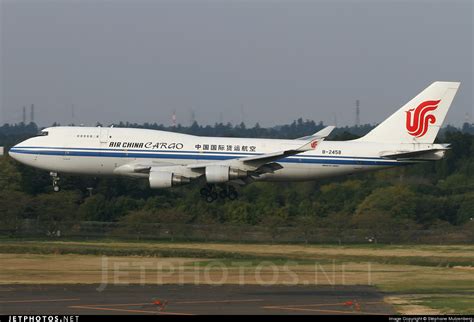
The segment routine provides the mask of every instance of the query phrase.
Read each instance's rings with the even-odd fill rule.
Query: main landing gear
[[[52,179],[53,191],[55,192],[59,192],[61,189],[59,184],[60,178],[58,174],[59,173],[54,172],[50,172],[50,175]]]
[[[203,187],[200,191],[201,196],[208,202],[210,203],[218,199],[219,198],[224,199],[228,198],[230,200],[234,200],[238,198],[238,193],[234,187],[229,185],[224,185],[219,188],[219,191],[216,186],[217,185],[209,184],[205,187]]]

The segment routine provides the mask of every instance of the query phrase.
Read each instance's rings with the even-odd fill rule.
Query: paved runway
[[[199,285],[122,285],[108,286],[102,291],[97,291],[98,285],[2,285],[0,289],[0,314],[50,314],[59,315],[104,314],[169,314],[176,315],[199,314],[394,314],[395,312],[389,304],[383,302],[383,295],[372,286],[291,286],[225,285],[221,286]]]

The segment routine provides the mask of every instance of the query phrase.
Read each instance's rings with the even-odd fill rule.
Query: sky
[[[400,0],[396,1],[336,0],[327,1],[271,0],[155,0],[0,0],[0,124],[22,121],[22,106],[28,107],[35,103],[35,121],[43,126],[57,122],[89,125],[123,122],[154,122],[171,125],[173,111],[179,124],[190,125],[193,113],[199,124],[213,124],[220,121],[253,125],[257,122],[264,127],[289,123],[300,117],[340,126],[355,124],[355,101],[360,99],[360,123],[379,123],[434,81],[461,81],[461,86],[445,122],[459,127],[469,117],[474,120],[473,86],[473,31],[474,1],[466,0]]]

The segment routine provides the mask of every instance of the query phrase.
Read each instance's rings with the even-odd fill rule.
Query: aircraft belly
[[[61,173],[95,175],[108,175],[113,174],[113,169],[115,168],[115,164],[124,163],[118,158],[102,158],[82,156],[72,156],[68,157],[52,155],[40,155],[34,167],[46,170]]]
[[[365,166],[363,167],[351,165],[342,165],[320,164],[286,164],[282,163],[283,168],[272,173],[265,174],[256,179],[259,181],[306,181],[342,175],[347,175],[362,172],[384,168],[383,166]]]

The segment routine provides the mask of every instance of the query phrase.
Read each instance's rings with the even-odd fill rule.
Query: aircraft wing
[[[248,177],[239,179],[247,183],[253,180],[252,177],[257,177],[262,174],[267,173],[271,173],[283,167],[275,161],[290,156],[316,149],[317,144],[325,139],[313,139],[296,148],[270,153],[220,161],[214,161],[202,163],[196,163],[185,165],[180,165],[172,163],[159,161],[147,162],[139,161],[123,165],[115,169],[114,173],[134,177],[147,177],[150,172],[155,171],[168,171],[183,176],[194,179],[203,175],[206,171],[206,167],[218,165],[223,166],[227,166],[247,172]]]
[[[158,167],[162,168],[176,165],[174,163],[166,162],[162,162],[158,161],[158,162],[153,161],[151,162],[134,162],[128,163],[116,168],[113,172],[119,175],[124,175],[128,176],[137,177],[147,176],[151,169],[152,168]]]
[[[246,171],[254,171],[263,166],[269,164],[271,168],[275,168],[276,164],[273,163],[274,161],[290,156],[316,149],[318,143],[324,139],[314,139],[309,141],[302,145],[298,148],[253,156],[239,158],[216,162],[193,164],[187,166],[188,168],[193,169],[201,169],[207,166],[212,165],[229,165],[240,169]],[[281,166],[276,166],[281,169]]]
[[[301,137],[302,138],[297,138],[297,140],[302,140],[319,139],[323,139],[329,136],[331,132],[335,129],[335,126],[327,126],[321,130],[309,136]]]

